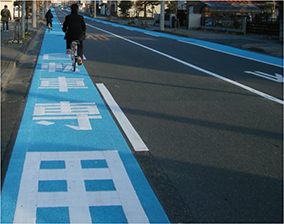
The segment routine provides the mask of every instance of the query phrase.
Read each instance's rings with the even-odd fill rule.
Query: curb
[[[6,85],[9,82],[10,78],[10,77],[13,73],[17,67],[19,63],[22,59],[30,45],[30,44],[34,38],[38,33],[42,27],[44,25],[42,24],[37,27],[37,30],[33,32],[31,36],[28,40],[22,47],[22,52],[17,57],[10,61],[9,62],[8,68],[5,71],[1,77],[1,92]]]
[[[1,78],[1,91],[4,88],[9,80],[9,76],[12,74],[15,69],[17,65],[17,62],[13,61],[10,61],[8,67],[3,74]]]
[[[250,39],[262,43],[258,46],[248,47],[248,45],[253,45],[251,44],[245,43],[241,44],[238,46],[232,45],[234,44],[221,43],[217,41],[207,40],[204,41],[206,41],[232,47],[234,48],[241,49],[246,51],[253,52],[261,54],[279,58],[283,58],[283,48],[279,47],[278,50],[276,46],[273,50],[273,47],[269,46],[275,44],[280,46],[281,42],[281,41],[277,40],[273,42],[267,42],[266,38],[251,38],[247,37]],[[105,21],[116,24],[125,25],[123,26],[133,27],[146,30],[162,33],[176,36],[195,39],[203,40],[205,39],[199,37],[195,35],[191,35],[188,33],[186,33],[188,30],[184,32],[180,30],[167,30],[167,27],[163,30],[159,30],[158,27],[154,26],[149,26],[148,28],[142,27],[135,25],[130,25],[122,23],[118,21],[110,21],[99,18],[95,18],[98,20]],[[221,32],[216,33],[222,35],[223,33]],[[230,35],[233,36],[237,36],[231,33]],[[248,35],[243,35],[243,37],[245,37]],[[241,38],[245,40],[246,38]]]

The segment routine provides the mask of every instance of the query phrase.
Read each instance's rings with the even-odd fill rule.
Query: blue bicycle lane
[[[71,69],[71,60],[66,53],[64,35],[58,22],[55,17],[52,31],[45,34],[35,70],[26,105],[1,193],[1,223],[169,223],[168,218],[147,181],[137,162],[99,93],[90,78],[83,65],[78,67],[75,73]]]

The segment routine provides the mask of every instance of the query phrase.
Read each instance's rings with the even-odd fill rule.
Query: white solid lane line
[[[116,118],[127,137],[132,145],[135,151],[149,151],[149,150],[132,125],[127,118],[114,99],[106,87],[101,83],[97,83],[96,85],[105,100],[112,112]]]
[[[284,104],[284,101],[281,100],[272,96],[257,90],[245,85],[232,80],[217,74],[204,69],[184,61],[164,53],[146,46],[136,42],[110,32],[91,25],[89,24],[85,24],[91,27],[101,31],[109,34],[126,41],[146,49],[158,54],[159,54],[175,61],[185,65],[199,71],[227,82],[244,89],[260,96],[272,101],[276,102],[280,104]]]

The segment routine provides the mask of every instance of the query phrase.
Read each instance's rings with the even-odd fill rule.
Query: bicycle
[[[52,26],[51,28],[50,24],[49,22],[47,27],[50,33],[51,29],[52,31]]]
[[[74,73],[76,70],[76,64],[78,61],[79,56],[78,53],[78,49],[80,42],[79,40],[74,40],[73,42],[72,40],[71,47],[71,54],[72,66]]]

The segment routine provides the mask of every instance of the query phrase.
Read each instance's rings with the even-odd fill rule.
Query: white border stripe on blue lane
[[[180,42],[193,45],[212,50],[226,54],[251,60],[278,67],[283,67],[283,59],[275,57],[260,54],[252,52],[246,51],[236,48],[219,44],[207,42],[206,41],[198,40],[196,40],[192,41],[188,39],[186,40],[177,40]]]
[[[115,212],[116,222],[135,222],[168,223],[169,221],[165,213],[126,142],[94,84],[83,66],[78,66],[79,72],[72,72],[70,65],[71,61],[65,54],[65,46],[64,35],[55,17],[53,24],[53,30],[45,34],[23,116],[4,182],[1,194],[1,223],[12,223],[18,221],[22,223],[29,221],[64,222],[80,221],[81,214],[89,215],[88,222],[111,222],[115,220],[105,220],[107,212]],[[63,91],[61,87],[65,81]],[[123,175],[122,180],[119,175]]]
[[[210,42],[200,40],[196,39],[176,36],[159,32],[151,31],[148,30],[131,27],[131,30],[139,32],[146,33],[150,35],[163,37],[176,40],[205,48],[223,53],[228,54],[235,56],[267,64],[283,68],[283,59],[281,58],[265,55],[240,49],[228,46]],[[85,16],[83,16],[87,19],[106,24],[110,25],[114,24],[113,23],[92,18]],[[128,28],[128,26],[118,24],[117,27],[126,28]]]

